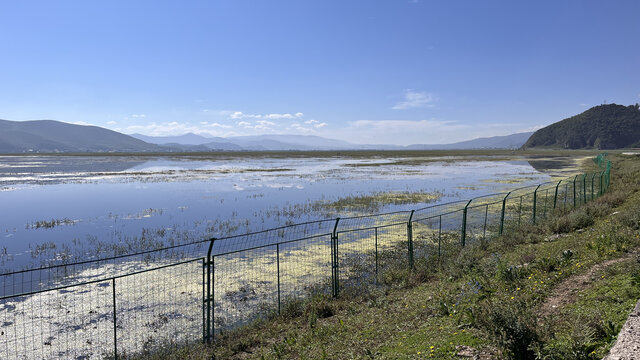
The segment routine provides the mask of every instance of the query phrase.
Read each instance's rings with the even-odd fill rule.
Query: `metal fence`
[[[602,171],[579,175],[557,182],[550,182],[467,200],[435,205],[409,211],[315,221],[218,239],[211,239],[150,251],[96,260],[0,274],[0,359],[109,358],[151,352],[161,348],[197,341],[211,341],[216,333],[240,326],[258,318],[281,313],[291,304],[317,293],[334,296],[366,284],[377,284],[387,278],[390,265],[402,261],[410,270],[423,261],[436,261],[475,241],[491,238],[516,229],[524,224],[535,224],[558,212],[578,207],[602,195],[609,187],[611,163],[601,155],[595,161]]]

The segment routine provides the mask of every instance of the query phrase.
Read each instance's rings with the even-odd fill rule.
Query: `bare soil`
[[[596,275],[601,272],[606,268],[611,265],[625,261],[638,254],[634,251],[623,257],[608,260],[594,265],[585,273],[572,276],[566,279],[556,286],[553,292],[541,305],[538,311],[541,319],[546,318],[565,306],[576,302],[576,294],[590,285],[596,279]]]

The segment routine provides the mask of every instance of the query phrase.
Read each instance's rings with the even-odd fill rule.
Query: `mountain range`
[[[291,151],[340,150],[403,150],[470,149],[515,149],[520,147],[532,133],[522,133],[504,136],[481,138],[452,144],[438,145],[419,144],[406,146],[373,144],[354,144],[349,142],[308,135],[272,135],[223,137],[211,137],[190,133],[184,135],[157,137],[138,134],[128,135],[95,126],[77,125],[51,120],[18,121],[0,120],[0,153],[72,153],[95,152],[198,152],[221,151]]]
[[[325,150],[439,150],[462,149],[515,149],[520,148],[532,133],[528,132],[502,136],[481,138],[457,143],[432,145],[420,144],[405,146],[377,144],[355,144],[344,141],[309,135],[276,135],[242,136],[224,138],[218,137],[208,137],[190,133],[180,136],[155,137],[138,134],[132,134],[131,136],[144,141],[162,146],[167,146],[175,148],[180,148],[185,151],[201,150],[246,151],[286,151],[291,150],[302,151]]]

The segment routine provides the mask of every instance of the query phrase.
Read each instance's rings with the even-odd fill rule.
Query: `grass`
[[[537,225],[522,225],[519,230],[490,241],[479,241],[457,252],[446,252],[439,265],[416,260],[416,270],[409,271],[403,266],[389,267],[384,275],[389,281],[377,286],[365,286],[345,292],[337,300],[318,295],[310,300],[293,302],[282,315],[259,320],[242,328],[220,334],[214,346],[197,344],[169,347],[158,353],[142,354],[142,358],[163,359],[259,358],[268,359],[421,359],[426,358],[453,359],[464,354],[486,358],[539,359],[598,359],[603,357],[614,342],[618,332],[640,295],[640,266],[632,252],[640,248],[640,158],[614,157],[611,192],[572,212],[560,213],[551,220]],[[565,300],[555,307],[549,305],[561,296]],[[576,283],[576,278],[587,278],[588,282]]]

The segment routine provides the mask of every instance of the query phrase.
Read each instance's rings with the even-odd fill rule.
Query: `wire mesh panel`
[[[418,262],[421,261],[426,261],[433,257],[437,260],[441,250],[442,230],[442,216],[438,215],[430,217],[422,218],[416,221],[413,221],[413,242],[414,256]]]
[[[0,274],[0,296],[14,295],[93,281],[100,279],[107,279],[157,267],[203,256],[207,249],[208,239],[192,243],[174,246],[166,248],[146,251],[133,254],[123,255],[68,264],[62,264],[35,269],[30,269]]]
[[[378,226],[347,230],[338,232],[338,262],[340,283],[341,289],[356,288],[363,285],[377,283],[378,277],[389,266],[394,262],[397,263],[408,264],[409,251],[408,247],[407,222],[403,223],[393,223],[389,224],[377,223]]]
[[[0,332],[0,359],[53,359],[68,358],[73,359],[84,358],[99,359],[113,352],[114,346],[112,335],[113,331],[112,282],[107,280],[51,290],[15,297],[4,298],[0,300],[0,322],[2,326]]]
[[[277,254],[275,245],[270,245],[223,255],[216,255],[213,260],[214,329],[217,331],[245,324],[261,315],[266,315],[269,311],[274,309],[277,299]]]
[[[203,297],[202,293],[203,285],[202,273],[203,263],[202,259],[197,259],[149,271],[140,272],[114,279],[115,291],[116,327],[118,354],[136,354],[150,352],[159,348],[196,341],[202,341],[202,331]]]
[[[279,263],[279,271],[277,275],[278,283],[278,302],[280,311],[283,302],[296,300],[317,293],[329,294],[331,290],[331,235],[327,234],[299,240],[278,245],[277,259]]]
[[[502,213],[501,211],[502,207],[503,194],[493,194],[473,199],[466,208],[466,218],[463,212],[464,222],[463,226],[465,233],[465,244],[473,243],[475,241],[489,238],[498,233],[498,226]]]

